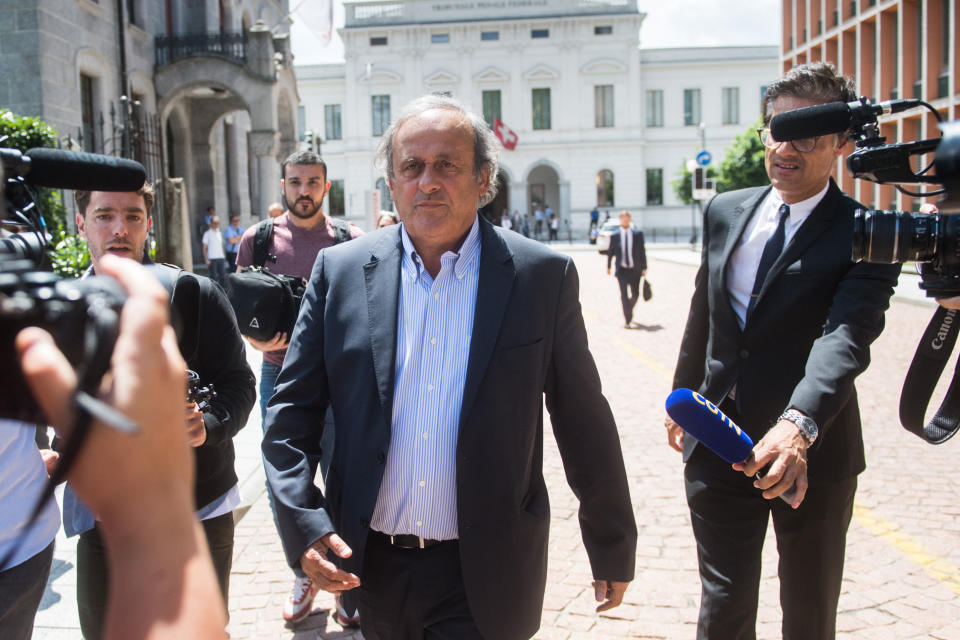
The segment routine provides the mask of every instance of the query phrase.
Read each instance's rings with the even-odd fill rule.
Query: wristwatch
[[[818,427],[816,423],[813,419],[808,417],[793,409],[788,409],[781,414],[778,420],[786,420],[792,422],[796,425],[807,442],[808,446],[813,444],[817,438],[819,433]]]

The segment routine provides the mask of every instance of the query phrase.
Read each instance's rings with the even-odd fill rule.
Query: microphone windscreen
[[[104,155],[45,148],[33,148],[26,153],[29,158],[29,169],[24,179],[32,185],[55,188],[97,191],[136,191],[141,188],[146,180],[145,168],[137,161]]]
[[[706,446],[712,451],[731,464],[742,462],[749,457],[754,445],[752,439],[715,405],[699,394],[689,389],[680,388],[673,391],[666,400],[666,412],[687,433]]]
[[[851,110],[847,103],[840,101],[787,111],[776,115],[770,120],[770,130],[774,139],[781,142],[814,137],[843,132],[850,128],[851,120]]]

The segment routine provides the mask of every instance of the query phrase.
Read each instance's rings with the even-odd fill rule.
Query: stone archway
[[[497,194],[492,201],[480,209],[480,213],[491,222],[496,225],[500,224],[502,214],[505,210],[509,211],[510,200],[509,199],[509,188],[510,180],[506,172],[501,169],[497,175]]]

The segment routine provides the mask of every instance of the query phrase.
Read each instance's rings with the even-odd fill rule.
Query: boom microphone
[[[893,100],[874,104],[865,99],[852,102],[834,102],[796,109],[777,114],[770,120],[770,131],[773,138],[780,142],[840,133],[873,121],[879,116],[902,112],[921,105],[923,101],[912,99]]]
[[[65,189],[73,189],[97,191],[135,191],[141,188],[146,180],[146,171],[139,162],[105,155],[45,148],[32,148],[24,155],[14,149],[0,149],[4,173],[9,177],[21,176],[31,185]]]
[[[752,439],[715,405],[699,394],[687,388],[678,388],[669,395],[666,401],[666,410],[671,419],[692,436],[726,461],[732,464],[743,462],[749,457],[754,446]]]

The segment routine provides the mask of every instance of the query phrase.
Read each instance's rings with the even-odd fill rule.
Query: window
[[[658,206],[663,204],[663,168],[646,168],[646,204],[649,206]]]
[[[610,207],[614,206],[614,176],[612,171],[605,169],[598,172],[596,177],[597,195],[597,207]]]
[[[549,29],[531,29],[531,38],[537,39],[538,38],[549,38]]]
[[[384,46],[388,44],[388,40],[386,36],[379,37],[371,37],[369,41],[371,46]]]
[[[595,91],[595,126],[599,128],[602,127],[614,127],[614,85],[598,85],[594,87]]]
[[[663,90],[647,90],[645,94],[645,108],[646,126],[651,127],[660,127],[664,126],[663,115]]]
[[[449,33],[437,33],[431,35],[431,43],[449,43],[450,39]]]
[[[547,130],[551,129],[551,115],[550,92],[549,88],[532,89],[532,102],[533,124],[532,128],[535,130]]]
[[[692,125],[697,126],[701,121],[701,94],[700,89],[684,89],[684,124],[688,126]]]
[[[501,118],[501,90],[484,90],[482,93],[482,98],[483,116],[488,125],[493,128],[495,119]]]
[[[337,216],[341,216],[345,215],[344,200],[344,181],[341,179],[329,181],[331,185],[328,194],[328,203],[327,210],[330,215]]]
[[[760,101],[761,107],[763,106],[768,88],[768,86],[764,85],[760,87]]]
[[[481,33],[481,41],[494,41],[499,40],[499,31],[485,31]]]
[[[722,88],[722,124],[739,124],[740,120],[739,115],[739,88],[735,87]]]
[[[595,35],[611,35],[613,31],[612,25],[601,25],[603,26],[597,25],[599,26],[595,26],[594,31]]]
[[[342,139],[341,119],[341,104],[334,104],[332,105],[325,105],[324,109],[325,117],[325,136],[327,140],[338,140]]]
[[[372,135],[379,136],[388,128],[390,120],[390,95],[375,95],[371,96],[372,112]]]
[[[95,123],[94,95],[95,83],[95,79],[91,76],[80,74],[81,103],[82,139],[81,143],[83,150],[89,152],[96,152],[97,146]]]

